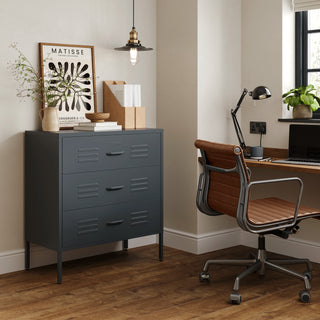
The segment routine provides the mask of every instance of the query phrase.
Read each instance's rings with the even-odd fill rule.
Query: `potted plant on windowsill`
[[[312,118],[312,112],[318,110],[320,102],[320,98],[310,91],[315,90],[314,86],[311,84],[307,86],[301,86],[297,88],[292,89],[281,96],[284,98],[283,102],[287,104],[288,111],[290,106],[293,108],[293,118]]]

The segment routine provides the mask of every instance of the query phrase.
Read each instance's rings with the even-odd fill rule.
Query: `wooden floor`
[[[119,252],[65,263],[63,281],[61,285],[56,284],[56,266],[49,266],[0,276],[0,320],[19,319],[52,319],[56,320],[67,319],[149,319],[197,319],[268,320],[279,319],[320,320],[320,266],[314,263],[311,297],[311,303],[303,304],[298,301],[298,293],[303,287],[303,282],[269,270],[264,279],[260,280],[257,274],[252,275],[242,281],[240,287],[243,302],[239,305],[230,305],[228,301],[235,275],[242,271],[242,267],[230,267],[218,266],[211,270],[212,281],[208,284],[199,282],[198,275],[206,258],[224,258],[247,257],[251,249],[244,247],[236,247],[202,255],[195,255],[169,248],[164,248],[164,262],[157,261],[157,245],[152,245],[123,252]],[[295,267],[299,271],[304,271],[304,267]]]

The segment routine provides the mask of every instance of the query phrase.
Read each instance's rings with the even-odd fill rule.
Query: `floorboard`
[[[173,319],[185,320],[194,319],[201,319],[271,320],[275,319],[288,320],[294,319],[313,320],[320,320],[320,265],[314,263],[311,297],[311,304],[302,304],[298,299],[298,292],[303,289],[303,282],[283,274],[268,270],[264,279],[260,279],[257,274],[250,275],[239,284],[242,297],[241,305],[230,305],[228,302],[235,276],[242,271],[244,267],[230,266],[216,266],[210,270],[212,280],[208,283],[200,283],[198,276],[206,259],[211,258],[223,259],[247,257],[251,249],[240,246],[201,255],[196,255],[165,247],[164,252],[164,261],[159,262],[157,258],[158,246],[152,245],[128,250],[127,252],[117,252],[64,263],[62,285],[56,284],[56,265],[37,268],[31,270],[12,273],[0,276],[0,319],[8,320],[33,319],[57,320],[86,319],[138,320]],[[304,266],[295,266],[295,271],[304,272]],[[269,257],[279,257],[270,253]]]

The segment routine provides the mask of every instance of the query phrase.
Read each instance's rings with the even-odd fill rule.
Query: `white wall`
[[[1,25],[0,32],[1,43],[0,52],[0,70],[1,108],[0,126],[1,130],[0,141],[0,156],[1,160],[0,175],[0,256],[6,251],[24,249],[24,243],[24,134],[24,130],[32,130],[40,128],[38,113],[39,105],[31,101],[20,102],[16,96],[16,84],[7,69],[7,62],[14,59],[14,51],[8,47],[12,42],[17,42],[19,47],[36,67],[38,63],[38,42],[93,45],[95,49],[96,73],[97,77],[98,111],[102,111],[102,80],[125,80],[130,83],[140,83],[142,87],[142,102],[146,107],[146,123],[148,127],[156,127],[156,51],[141,54],[140,61],[134,68],[130,65],[127,53],[117,52],[112,49],[123,45],[127,42],[132,25],[132,0],[93,0],[89,1],[81,0],[56,1],[40,0],[21,1],[1,0],[0,21]],[[135,5],[135,23],[142,44],[156,49],[156,0],[136,0]]]
[[[233,126],[230,114],[230,110],[235,106],[241,94],[241,38],[241,1],[237,0],[198,0],[198,110],[198,138],[200,139],[224,143],[238,143]],[[198,215],[198,234],[210,232],[236,226],[236,222],[233,218],[222,216],[213,218],[200,213]]]
[[[295,87],[295,40],[295,19],[293,9],[293,5],[291,0],[282,0],[282,92],[286,92]],[[292,107],[288,112],[287,107],[284,103],[283,105],[282,112],[282,118],[292,118]]]

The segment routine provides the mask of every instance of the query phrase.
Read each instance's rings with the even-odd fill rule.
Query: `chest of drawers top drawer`
[[[155,165],[159,164],[160,154],[160,135],[156,133],[152,134],[126,135],[105,135],[82,137],[79,139],[76,137],[67,137],[63,139],[63,165],[63,173],[71,173],[102,170],[123,168],[138,167],[142,166]]]

